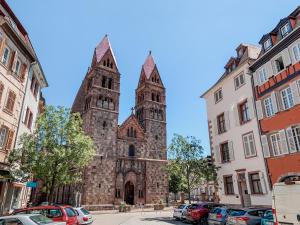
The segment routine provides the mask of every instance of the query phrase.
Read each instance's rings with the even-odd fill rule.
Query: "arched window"
[[[155,101],[155,94],[153,92],[151,96],[152,101]]]
[[[114,69],[113,68],[113,63],[111,63],[110,66],[110,68]]]
[[[129,148],[129,154],[128,152],[129,157],[134,157],[135,155],[135,149],[134,145],[130,145]]]
[[[103,76],[102,79],[102,85],[101,86],[105,88],[106,88],[106,80],[107,80],[106,76]]]
[[[107,60],[107,67],[109,67],[110,63],[109,57]]]
[[[134,134],[133,135],[135,139],[137,137],[136,130],[134,130]]]
[[[103,128],[104,130],[107,126],[107,122],[105,120],[103,123]]]
[[[158,93],[156,97],[157,102],[160,102],[160,95]]]
[[[103,63],[104,66],[106,66],[106,60],[104,60]]]
[[[103,97],[101,95],[98,97],[97,104],[96,103],[97,107],[102,108],[103,106],[102,107],[103,101]]]
[[[114,79],[110,78],[108,80],[108,89],[113,89],[113,80]]]

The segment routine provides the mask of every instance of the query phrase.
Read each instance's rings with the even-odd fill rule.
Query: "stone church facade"
[[[141,203],[146,204],[152,204],[165,200],[168,195],[168,181],[166,169],[167,162],[166,141],[166,102],[165,89],[158,70],[150,52],[143,65],[135,94],[135,104],[130,115],[120,126],[118,122],[120,89],[120,75],[114,54],[107,36],[106,35],[95,49],[91,65],[84,79],[73,104],[72,111],[81,113],[85,132],[93,139],[96,151],[94,158],[84,172],[81,203],[91,209],[97,209],[104,206],[117,205],[124,201],[128,204],[132,205]]]

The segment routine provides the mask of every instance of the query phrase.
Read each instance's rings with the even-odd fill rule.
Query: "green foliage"
[[[189,202],[191,198],[190,192],[198,186],[203,179],[206,181],[216,181],[216,170],[215,166],[210,163],[206,158],[203,158],[203,147],[201,146],[201,142],[194,137],[184,137],[181,135],[175,134],[169,147],[169,152],[168,152],[170,160],[168,171],[169,171],[169,179],[170,191],[176,193],[179,191],[186,191],[189,196]]]
[[[82,174],[82,170],[92,158],[94,154],[94,149],[92,139],[84,134],[82,127],[82,121],[79,113],[71,114],[69,109],[62,107],[58,107],[48,106],[44,112],[37,118],[37,126],[34,134],[25,134],[21,139],[19,145],[21,147],[12,151],[8,159],[12,166],[12,173],[17,181],[28,181],[32,176],[43,181],[45,185],[47,193],[51,196],[54,188],[61,185],[72,184],[81,180]]]

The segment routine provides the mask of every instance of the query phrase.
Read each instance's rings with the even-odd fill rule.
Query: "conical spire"
[[[151,51],[149,51],[149,53],[146,59],[144,64],[143,65],[143,69],[145,74],[148,80],[150,78],[151,74],[153,71],[155,67],[155,63],[151,53]]]
[[[107,34],[106,34],[99,44],[97,46],[95,49],[95,55],[97,63],[101,61],[101,60],[108,50],[110,50],[114,60],[117,66],[117,63],[112,49],[111,46],[109,39]]]

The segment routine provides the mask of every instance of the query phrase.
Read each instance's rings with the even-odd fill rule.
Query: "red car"
[[[14,215],[19,214],[41,214],[51,219],[56,222],[66,222],[66,225],[79,225],[77,218],[76,212],[74,210],[71,206],[63,205],[65,206],[57,205],[49,205],[47,206],[41,206],[26,208],[22,209],[18,209],[13,212]]]
[[[189,208],[187,212],[186,219],[188,222],[198,224],[207,224],[207,220],[209,212],[214,208],[217,207],[222,206],[219,204],[208,202],[202,202],[204,203],[200,203],[192,204]]]

